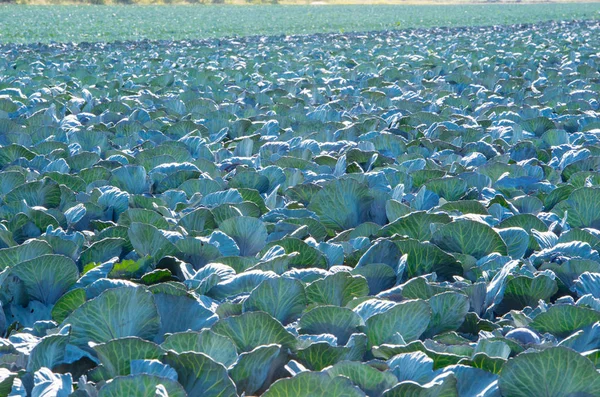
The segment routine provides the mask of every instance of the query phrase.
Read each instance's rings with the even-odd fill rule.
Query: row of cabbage
[[[0,355],[0,394],[16,396],[352,396],[596,396],[600,387],[600,152],[598,22],[570,22],[539,25],[197,41],[3,46],[0,62]]]

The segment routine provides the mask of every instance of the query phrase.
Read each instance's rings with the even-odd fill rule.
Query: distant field
[[[402,5],[334,5],[321,6],[307,5],[253,6],[220,5],[202,6],[136,6],[56,6],[6,5],[0,6],[0,43],[111,41],[117,40],[206,38],[211,37],[261,35],[297,34],[381,30],[385,29],[445,26],[462,26],[525,23],[553,20],[596,19],[600,16],[600,3],[546,3],[540,4]]]

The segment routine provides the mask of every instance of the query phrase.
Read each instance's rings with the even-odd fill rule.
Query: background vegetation
[[[238,5],[245,4],[303,4],[320,5],[343,4],[369,5],[380,4],[423,5],[434,4],[467,4],[506,3],[510,4],[521,3],[568,3],[581,2],[577,0],[471,0],[0,0],[0,4],[4,3],[9,4],[64,5],[89,4],[97,5],[118,4],[138,4],[142,5],[155,4],[234,4]],[[599,0],[590,0],[593,2]]]
[[[264,5],[245,7],[233,5],[199,6],[186,6],[180,5],[165,7],[156,5],[134,6],[112,5],[108,6],[68,5],[47,6],[33,5],[0,5],[0,43],[51,42],[87,42],[148,39],[202,39],[212,37],[258,35],[303,34],[333,32],[368,31],[390,29],[486,25],[525,23],[554,20],[597,19],[600,15],[600,3],[550,3],[544,4],[430,5],[338,5],[324,6],[302,5],[291,6],[285,5],[275,7]]]

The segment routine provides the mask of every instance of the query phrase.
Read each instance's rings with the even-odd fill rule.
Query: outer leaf
[[[84,266],[90,263],[102,263],[109,260],[114,257],[120,257],[126,244],[127,244],[126,240],[122,238],[105,238],[96,242],[83,252],[80,257],[80,263]]]
[[[361,333],[359,334],[353,334],[348,342],[345,346],[334,346],[328,341],[321,341],[313,343],[309,346],[303,349],[299,349],[297,353],[298,357],[304,365],[313,370],[321,370],[343,360],[349,360],[362,361],[367,351],[367,336]]]
[[[359,397],[366,397],[363,392],[352,384],[350,380],[344,377],[332,377],[326,373],[303,372],[291,378],[281,379],[274,383],[261,397]]]
[[[457,390],[459,396],[499,396],[497,384],[498,377],[496,375],[481,369],[462,365],[453,365],[443,369],[442,373],[450,373],[457,378]]]
[[[600,188],[594,188],[585,187],[574,190],[566,201],[567,218],[569,225],[573,228],[580,228],[591,227],[596,229],[600,229]]]
[[[169,229],[169,224],[166,219],[157,212],[151,210],[140,208],[130,208],[122,213],[119,218],[119,225],[128,227],[132,222],[137,222],[154,226],[159,229]]]
[[[235,386],[231,379],[230,379],[224,366],[214,361],[205,354],[189,352],[180,354],[169,352],[163,361],[176,370],[178,374],[178,380],[189,396],[217,397],[237,397]]]
[[[305,308],[308,302],[303,285],[300,281],[284,277],[265,280],[253,290],[248,298],[243,302],[243,311],[263,311],[270,314],[281,323],[286,324],[297,319]]]
[[[57,322],[61,322],[71,313],[80,306],[85,303],[86,299],[86,294],[84,288],[77,288],[68,292],[61,297],[56,303],[52,309],[52,319]]]
[[[580,277],[576,280],[574,288],[580,296],[590,294],[596,298],[600,298],[600,273],[595,273],[585,272],[579,276]]]
[[[247,294],[253,290],[264,281],[270,279],[278,278],[277,274],[271,271],[252,270],[250,271],[243,272],[225,280],[226,281],[221,282],[211,289],[207,295],[220,300],[243,294]]]
[[[400,248],[401,253],[407,255],[406,266],[406,271],[409,278],[431,273],[435,271],[438,276],[444,279],[451,279],[455,275],[462,275],[463,271],[462,265],[452,256],[446,253],[435,245],[428,242],[420,242],[412,239],[395,241],[396,245]]]
[[[348,340],[351,334],[359,332],[358,327],[364,324],[362,318],[350,309],[336,306],[317,306],[304,314],[301,318],[298,325],[298,331],[303,334],[331,334],[337,337],[339,344],[345,344]]]
[[[428,300],[432,313],[430,323],[424,336],[431,337],[443,332],[457,330],[463,322],[470,306],[468,296],[461,293],[453,292],[446,292],[434,296]]]
[[[231,365],[237,360],[238,356],[235,345],[231,339],[225,336],[217,334],[210,330],[205,330],[199,333],[197,332],[187,332],[177,333],[167,336],[161,347],[166,350],[172,350],[177,353],[192,352],[204,353],[210,357],[215,361],[222,364],[227,367]]]
[[[77,267],[71,259],[61,255],[43,255],[41,256],[21,263],[13,267],[12,274],[18,277],[25,285],[27,292],[32,299],[38,300],[45,304],[54,304],[77,280],[79,276],[79,272]]]
[[[378,235],[383,236],[391,236],[394,234],[404,235],[420,241],[429,241],[432,235],[430,225],[435,223],[446,224],[450,223],[453,220],[446,214],[434,214],[423,211],[417,211],[404,216],[387,225],[381,229]]]
[[[59,364],[63,363],[65,356],[65,351],[67,344],[69,341],[69,336],[65,335],[57,334],[55,335],[49,335],[45,337],[38,343],[35,346],[31,352],[27,366],[27,371],[33,373],[43,367],[52,368]]]
[[[376,346],[396,339],[395,335],[399,334],[405,342],[409,342],[419,338],[428,327],[431,317],[431,310],[429,306],[426,302],[419,300],[413,300],[400,303],[383,313],[374,315],[366,320],[367,334],[371,346]]]
[[[219,225],[219,229],[234,239],[240,249],[240,256],[255,256],[265,245],[268,234],[265,226],[263,222],[256,218],[242,216],[230,218],[224,221]]]
[[[97,297],[85,303],[74,311],[64,320],[64,324],[71,324],[71,343],[77,346],[86,347],[89,341],[100,343],[107,342],[112,339],[130,336],[137,336],[143,339],[154,339],[160,327],[160,318],[151,293],[141,287],[123,287],[106,290]]]
[[[540,300],[548,301],[558,290],[556,280],[544,275],[538,275],[533,278],[525,276],[519,276],[511,279],[507,282],[502,301],[500,303],[499,311],[506,312],[510,310],[520,310],[527,306],[535,307]]]
[[[176,250],[172,243],[155,227],[153,226],[136,222],[132,222],[127,233],[133,247],[140,256],[150,256],[155,258],[158,260],[165,256],[176,252]]]
[[[296,341],[293,335],[286,331],[280,323],[268,314],[261,312],[249,312],[238,316],[234,316],[222,319],[213,325],[211,329],[216,333],[226,336],[233,340],[239,351],[244,352],[250,351],[259,346],[271,344],[279,344],[287,348],[294,348]]]
[[[469,220],[459,220],[445,225],[436,231],[432,237],[432,242],[444,250],[451,252],[456,252],[473,256],[478,259],[489,254],[496,252],[502,255],[507,255],[507,250],[506,245],[498,233],[488,226],[480,222]]]
[[[163,334],[193,330],[197,331],[209,327],[218,320],[218,316],[208,309],[192,296],[185,294],[156,293],[153,297],[161,319],[161,326],[156,341],[160,343],[163,339]]]
[[[176,371],[168,365],[161,362],[155,359],[135,359],[137,360],[132,360],[130,366],[132,375],[141,374],[147,374],[166,378],[176,380],[178,376]]]
[[[354,276],[347,272],[337,272],[322,279],[313,282],[306,287],[306,295],[309,301],[313,303],[327,305],[344,306],[354,298],[365,296],[369,294],[369,287],[365,278],[361,276]]]
[[[399,261],[401,254],[398,246],[391,241],[386,239],[382,239],[377,241],[362,255],[355,268],[359,268],[373,263],[384,263],[391,267],[395,271],[397,270]]]
[[[368,187],[357,182],[351,179],[341,179],[329,183],[322,189],[313,195],[308,208],[313,211],[318,215],[321,222],[325,227],[338,231],[342,231],[355,227],[369,219],[368,210],[372,201]]]
[[[125,396],[134,397],[139,397],[156,396],[157,390],[164,390],[169,397],[187,397],[188,395],[179,383],[170,379],[147,374],[139,374],[133,375],[116,377],[101,388],[97,397],[121,397]]]
[[[199,208],[182,217],[178,224],[182,225],[188,232],[195,232],[202,233],[207,230],[211,230],[217,227],[212,214],[209,209],[203,208]]]
[[[49,369],[44,367],[35,372],[33,381],[34,385],[31,393],[31,397],[43,397],[47,396],[64,397],[68,397],[73,392],[72,379],[71,374],[55,374]]]
[[[397,379],[391,372],[382,372],[364,363],[347,361],[336,364],[325,371],[333,376],[341,376],[349,378],[354,384],[358,386],[366,393],[370,396],[378,396],[382,395],[383,391],[392,387],[398,383]]]
[[[100,361],[111,377],[129,375],[131,372],[131,360],[150,359],[159,359],[164,353],[160,346],[148,341],[135,337],[127,337],[112,340],[102,344],[94,345],[93,348],[96,352]]]
[[[291,266],[299,268],[327,268],[327,261],[322,252],[303,241],[297,238],[287,237],[286,238],[269,243],[263,250],[262,254],[266,253],[266,250],[276,245],[283,247],[287,255],[295,252],[299,254],[291,260],[289,264]]]
[[[399,354],[388,360],[388,365],[391,371],[397,378],[400,382],[408,380],[423,383],[433,377],[433,363],[435,362],[424,353],[417,350],[416,352]]]
[[[175,243],[175,247],[180,251],[176,255],[177,257],[186,262],[192,264],[195,269],[199,269],[203,267],[208,263],[214,262],[218,257],[222,256],[218,248],[211,244],[207,244],[206,242],[196,238],[187,237],[179,240]]]
[[[49,244],[42,240],[32,239],[27,241],[23,244],[18,246],[2,249],[0,249],[0,271],[7,267],[13,266],[26,261],[45,255],[53,254],[53,250]]]
[[[549,332],[558,337],[565,337],[578,330],[588,326],[600,320],[600,312],[590,309],[578,306],[568,305],[556,305],[551,307],[545,312],[538,314],[529,326],[541,333]]]
[[[112,176],[110,179],[110,183],[120,189],[128,192],[132,194],[138,194],[147,193],[149,190],[149,184],[147,178],[146,170],[141,166],[129,165],[117,168],[112,171]]]
[[[545,397],[558,397],[579,395],[584,396],[592,396],[597,394],[600,387],[600,375],[596,370],[593,364],[588,359],[569,349],[561,347],[553,347],[539,352],[523,353],[509,360],[504,366],[499,378],[499,385],[502,395],[518,397],[534,396]]]
[[[249,352],[241,354],[238,360],[233,366],[229,372],[232,379],[235,383],[239,393],[245,392],[249,396],[264,388],[265,383],[276,368],[272,366],[277,363],[277,359],[280,354],[281,345],[271,344],[272,345],[260,346]]]
[[[473,355],[472,359],[463,359],[458,363],[462,365],[467,365],[476,368],[478,368],[493,374],[499,374],[507,360],[497,357],[491,357],[484,353],[477,353]]]
[[[5,202],[12,203],[24,201],[31,207],[39,206],[47,208],[56,208],[60,204],[61,196],[61,191],[59,185],[55,182],[46,178],[41,181],[28,182],[17,187],[5,195]]]
[[[524,257],[526,253],[529,246],[529,242],[530,238],[526,231],[520,228],[507,228],[498,230],[498,233],[506,244],[509,256],[514,259],[519,259]]]
[[[359,275],[366,278],[369,288],[369,295],[375,295],[394,286],[397,280],[397,275],[393,268],[386,264],[382,263],[370,263],[363,266],[354,268],[352,272],[353,275]]]
[[[457,389],[457,380],[450,372],[445,374],[442,374],[430,382],[423,385],[410,381],[405,381],[400,383],[383,394],[384,397],[459,397]]]

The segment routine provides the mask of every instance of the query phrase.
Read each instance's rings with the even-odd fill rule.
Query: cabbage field
[[[465,27],[288,36],[262,36],[179,41],[0,45],[0,86],[0,396],[142,397],[235,397],[379,397],[531,397],[600,396],[600,22],[591,20],[487,27]]]

